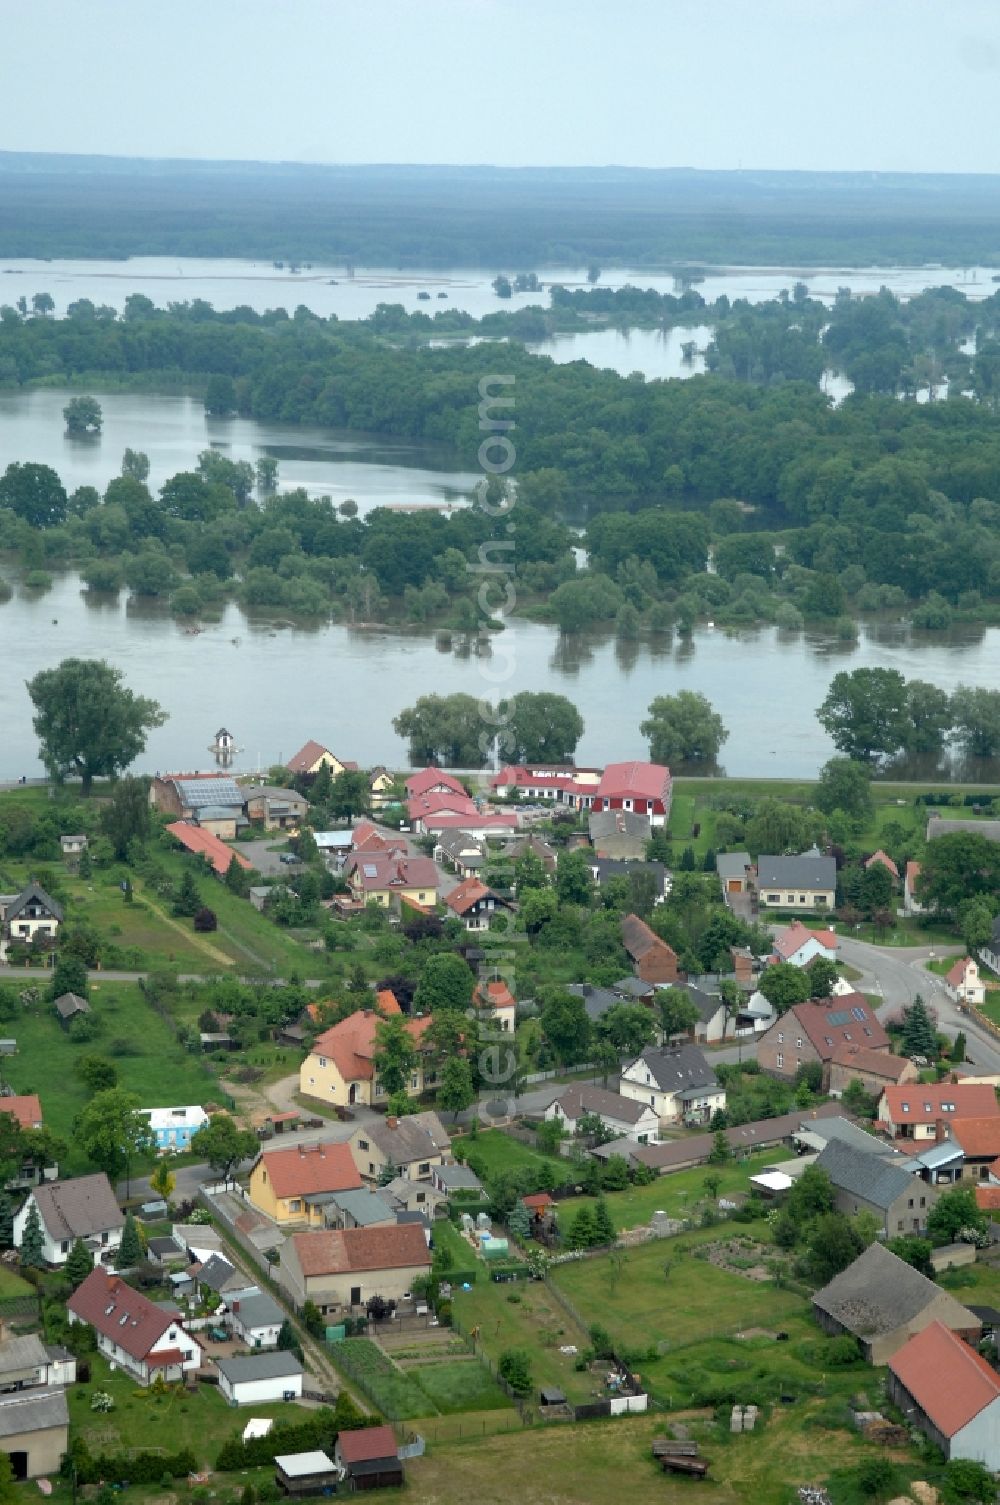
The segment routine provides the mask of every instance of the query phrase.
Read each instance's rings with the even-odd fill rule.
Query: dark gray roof
[[[202,1267],[197,1273],[197,1280],[200,1285],[205,1285],[217,1293],[221,1292],[235,1277],[242,1279],[232,1264],[220,1254],[214,1254]]]
[[[717,854],[716,861],[716,870],[720,879],[726,879],[745,878],[747,869],[751,864],[750,853],[743,851],[736,852],[722,852]]]
[[[13,1376],[26,1370],[40,1368],[46,1363],[47,1355],[40,1338],[35,1334],[8,1337],[0,1346],[0,1378],[9,1375]]]
[[[655,881],[657,892],[662,894],[666,880],[666,869],[663,863],[656,861],[630,861],[612,858],[595,857],[590,860],[590,867],[595,874],[599,886],[611,878],[628,876],[642,873],[651,875]]]
[[[16,895],[9,905],[5,917],[6,922],[16,917],[32,902],[36,902],[43,906],[58,921],[63,920],[63,909],[38,883],[31,881],[20,893]]]
[[[651,824],[648,817],[634,812],[608,810],[610,811],[594,811],[589,815],[588,824],[589,833],[592,841],[616,835],[622,835],[641,840],[648,840],[651,833]]]
[[[633,975],[629,975],[619,979],[612,985],[612,989],[615,994],[638,999],[646,999],[656,992],[656,985],[647,982]]]
[[[702,1051],[694,1045],[687,1044],[672,1048],[648,1047],[637,1060],[641,1060],[648,1068],[657,1087],[662,1090],[674,1092],[693,1087],[714,1087],[718,1085],[714,1069],[710,1067]]]
[[[571,984],[566,990],[583,999],[588,1018],[593,1022],[598,1021],[611,1009],[622,1005],[626,1000],[607,989],[588,984]]]
[[[831,1117],[807,1126],[805,1133],[811,1133],[826,1143],[837,1141],[869,1154],[877,1154],[884,1158],[893,1155],[893,1147],[885,1141],[879,1139],[847,1118]],[[906,1158],[898,1153],[896,1157],[901,1162]]]
[[[240,1323],[246,1329],[278,1325],[284,1320],[284,1311],[269,1294],[253,1287],[247,1292],[226,1302],[230,1312]]]
[[[723,1005],[721,995],[690,984],[681,987],[677,990],[687,994],[698,1011],[699,1017],[703,1023],[707,1025]]]
[[[831,1140],[817,1158],[816,1164],[828,1174],[835,1188],[848,1192],[884,1210],[888,1209],[897,1198],[912,1190],[912,1181],[906,1171],[887,1162],[879,1156],[839,1141]]]
[[[329,1195],[329,1202],[349,1214],[358,1226],[369,1226],[391,1221],[394,1216],[394,1207],[375,1190],[360,1188],[334,1192]]]
[[[185,1252],[171,1236],[150,1238],[148,1242],[148,1251],[161,1259],[182,1258]]]
[[[794,856],[759,855],[757,866],[758,872],[757,887],[760,892],[771,887],[777,888],[833,891],[836,887],[836,863],[834,858],[807,853]]]
[[[278,1350],[272,1350],[249,1355],[216,1360],[217,1370],[233,1384],[256,1380],[300,1376],[304,1373],[302,1364],[293,1354]]]
[[[944,818],[933,813],[928,820],[925,839],[929,840],[942,835],[960,833],[969,833],[981,835],[991,841],[1000,841],[1000,820],[983,820],[971,818]]]
[[[480,1179],[468,1166],[460,1164],[442,1166],[435,1168],[435,1175],[446,1190],[480,1190],[482,1186]]]
[[[33,1190],[32,1195],[46,1229],[54,1241],[73,1240],[124,1227],[125,1221],[108,1178],[102,1171],[87,1176],[41,1184]]]
[[[437,837],[436,842],[443,852],[454,860],[464,855],[464,860],[470,865],[482,861],[485,853],[485,844],[463,831],[445,830]]]
[[[89,1002],[76,993],[68,992],[56,998],[54,1005],[57,1012],[63,1019],[71,1018],[77,1014],[90,1012]]]
[[[65,1390],[61,1387],[25,1391],[6,1396],[0,1409],[0,1437],[8,1437],[55,1428],[68,1426],[69,1421]]]
[[[648,1105],[597,1086],[580,1084],[567,1087],[556,1100],[567,1118],[575,1122],[582,1114],[591,1114],[618,1122],[637,1124],[649,1109]]]
[[[399,1118],[394,1128],[384,1119],[364,1125],[364,1136],[373,1141],[394,1166],[403,1166],[415,1160],[436,1155],[450,1147],[450,1138],[437,1114],[431,1110]]]
[[[945,1310],[936,1314],[949,1326],[959,1329],[975,1328],[976,1320],[967,1309],[934,1282],[892,1253],[876,1240],[856,1260],[813,1297],[814,1306],[834,1319],[856,1336],[863,1338],[891,1332],[913,1320],[933,1302],[943,1299]]]

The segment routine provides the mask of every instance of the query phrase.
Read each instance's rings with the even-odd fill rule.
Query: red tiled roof
[[[895,862],[882,849],[878,849],[868,858],[864,865],[867,870],[877,863],[883,865],[891,874],[894,878],[898,880],[899,876],[898,868]]]
[[[466,816],[478,817],[480,811],[474,802],[464,791],[460,794],[453,792],[424,794],[411,797],[408,801],[408,815],[411,820],[442,814],[460,814]]]
[[[543,790],[551,789],[560,792],[579,792],[594,793],[596,786],[595,780],[581,778],[582,774],[595,774],[601,771],[593,768],[578,768],[573,765],[507,765],[489,780],[489,788],[494,791],[509,788]]]
[[[978,1353],[936,1319],[910,1340],[889,1359],[889,1367],[939,1432],[950,1439],[1000,1396],[1000,1377]]]
[[[646,762],[631,761],[608,764],[595,790],[595,798],[633,798],[666,801],[670,791],[671,777],[669,769],[665,766]]]
[[[964,982],[966,969],[969,964],[971,959],[966,956],[958,959],[947,972],[945,976],[947,982],[954,986],[956,986]]]
[[[43,1124],[42,1108],[37,1093],[0,1098],[0,1112],[13,1117],[22,1129],[42,1128]]]
[[[405,791],[409,798],[424,794],[438,787],[463,795],[467,793],[461,782],[454,776],[441,769],[429,767],[410,776],[405,782]]]
[[[831,1063],[849,1068],[856,1068],[859,1073],[883,1078],[887,1083],[897,1084],[902,1071],[911,1064],[907,1059],[893,1054],[850,1043],[844,1042],[836,1047],[831,1058]]]
[[[292,772],[302,773],[310,771],[314,764],[325,755],[330,757],[334,756],[327,747],[310,738],[288,762],[285,766]]]
[[[177,821],[167,825],[166,830],[191,852],[204,854],[211,862],[214,869],[219,876],[225,876],[232,861],[236,861],[238,865],[247,870],[252,869],[252,863],[239,853],[229,847],[213,834],[194,824],[184,821]]]
[[[993,1087],[989,1085],[954,1083],[917,1084],[887,1087],[883,1092],[891,1121],[896,1124],[934,1124],[939,1119],[981,1119],[989,1117],[1000,1117],[1000,1110]],[[954,1103],[954,1109],[944,1109],[943,1103]]]
[[[312,1047],[312,1054],[331,1059],[344,1081],[371,1080],[373,1076],[372,1057],[375,1049],[376,1029],[381,1018],[372,1010],[359,1010],[318,1036]],[[404,1019],[405,1028],[415,1045],[419,1045],[422,1036],[431,1023],[431,1016],[418,1019]]]
[[[774,946],[775,952],[785,961],[798,952],[810,939],[814,939],[827,950],[837,951],[838,939],[835,932],[828,930],[814,931],[805,926],[801,921],[795,920],[783,931],[775,937]]]
[[[299,1197],[312,1194],[360,1189],[362,1182],[349,1147],[345,1142],[326,1142],[314,1144],[304,1144],[278,1150],[267,1150],[260,1155],[255,1165],[263,1165],[275,1194],[279,1198]]]
[[[348,1431],[341,1431],[338,1436],[337,1444],[342,1460],[347,1464],[372,1461],[385,1458],[397,1458],[397,1447],[395,1435],[390,1426],[385,1425]]]
[[[444,897],[443,903],[458,915],[465,915],[481,900],[489,896],[492,891],[476,877],[466,879]]]
[[[150,1350],[169,1328],[179,1326],[181,1319],[158,1308],[143,1295],[130,1287],[118,1276],[98,1266],[91,1272],[67,1301],[69,1311],[116,1344],[136,1360],[144,1360]]]
[[[370,1227],[300,1233],[292,1236],[292,1242],[304,1277],[431,1265],[431,1258],[422,1227],[419,1223],[381,1225]]]
[[[379,1010],[386,1015],[400,1015],[402,1011],[395,994],[391,989],[381,989],[376,992],[376,1003]]]
[[[354,878],[365,894],[413,888],[437,890],[437,871],[431,858],[420,856],[402,856],[383,851],[368,851],[353,854],[346,865],[345,872],[348,879]]]
[[[621,924],[623,943],[625,949],[634,962],[639,960],[653,950],[661,950],[666,952],[676,960],[676,954],[667,942],[658,937],[644,921],[633,913],[623,917]]]
[[[492,1008],[496,1010],[515,1008],[516,1001],[506,982],[502,979],[493,979],[479,984],[476,990],[476,997],[482,1006]]]
[[[1000,1155],[1000,1115],[996,1111],[997,1106],[994,1100],[994,1112],[990,1116],[961,1118],[950,1123],[951,1136],[961,1147],[966,1158],[982,1158],[988,1156],[993,1159]]]
[[[888,1049],[889,1043],[888,1036],[864,996],[856,991],[821,1002],[812,1002],[793,1006],[783,1018],[783,1028],[787,1031],[791,1016],[798,1022],[822,1061],[829,1061],[839,1044],[855,1044],[872,1049]],[[834,1024],[833,1016],[841,1022]]]
[[[1000,1209],[1000,1185],[978,1184],[974,1188],[977,1205],[982,1211],[994,1211]]]
[[[536,1194],[532,1194],[525,1196],[521,1199],[526,1207],[532,1210],[542,1210],[554,1204],[554,1200],[548,1192],[541,1192]]]
[[[423,817],[422,822],[428,834],[446,830],[467,830],[470,826],[477,831],[488,830],[517,830],[519,823],[519,818],[516,812],[511,811],[484,813],[477,812],[473,816],[468,813],[461,815],[442,814]]]
[[[921,863],[911,860],[906,863],[905,874],[905,887],[912,893],[922,870]]]

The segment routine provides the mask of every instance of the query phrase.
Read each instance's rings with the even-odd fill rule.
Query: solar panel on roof
[[[849,1011],[837,1011],[828,1015],[828,1022],[835,1027],[839,1027],[847,1023],[850,1017]]]
[[[852,1016],[859,1022],[864,1023],[867,1017],[866,1011],[861,1006],[854,1006],[851,1010]]]

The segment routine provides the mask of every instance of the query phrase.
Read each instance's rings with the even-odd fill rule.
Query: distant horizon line
[[[17,159],[40,159],[49,162],[144,164],[162,166],[317,169],[338,171],[457,172],[517,174],[584,174],[652,176],[658,174],[675,176],[798,177],[840,177],[874,179],[924,179],[989,180],[1000,179],[1000,171],[923,170],[898,168],[844,167],[804,167],[794,168],[739,164],[722,167],[703,167],[681,164],[650,166],[613,162],[584,164],[468,162],[374,161],[297,158],[182,156],[171,154],[134,154],[21,148],[0,150],[0,167]]]

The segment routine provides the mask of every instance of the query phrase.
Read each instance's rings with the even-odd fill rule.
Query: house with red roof
[[[632,962],[634,975],[644,982],[659,985],[671,985],[677,982],[679,975],[677,955],[669,944],[656,935],[645,921],[633,913],[623,917],[621,924],[622,943]]]
[[[952,1137],[952,1126],[956,1120],[994,1118],[1000,1135],[1000,1108],[992,1085],[951,1082],[928,1084],[918,1082],[885,1087],[879,1100],[876,1117],[881,1129],[895,1140],[920,1142],[924,1145]]]
[[[466,879],[444,896],[443,903],[451,915],[461,920],[466,930],[472,932],[489,930],[498,916],[504,918],[512,908],[505,899],[474,876]]]
[[[344,867],[344,876],[355,902],[362,904],[375,903],[384,908],[395,907],[404,898],[425,907],[434,905],[437,898],[438,872],[431,858],[381,850],[353,852]]]
[[[218,877],[224,876],[233,860],[246,871],[252,869],[252,863],[241,854],[225,844],[221,839],[210,831],[190,821],[183,820],[168,824],[165,829],[188,851],[205,856],[210,862]]]
[[[890,1047],[888,1036],[864,995],[854,992],[833,997],[821,1002],[809,1002],[793,1006],[775,1020],[758,1039],[757,1056],[761,1069],[776,1076],[794,1079],[800,1066],[818,1062],[822,1066],[824,1091],[829,1090],[832,1060],[839,1046],[856,1045],[888,1054]]]
[[[961,1148],[963,1159],[961,1181],[966,1182],[988,1182],[992,1167],[1000,1156],[1000,1114],[994,1112],[979,1118],[960,1118],[950,1124],[950,1138]]]
[[[430,1272],[431,1256],[422,1225],[416,1222],[294,1233],[281,1247],[278,1282],[298,1307],[311,1299],[325,1316],[358,1312],[376,1297],[398,1301],[413,1288],[413,1281]]]
[[[324,1223],[324,1208],[334,1193],[360,1189],[361,1179],[348,1146],[341,1142],[317,1142],[261,1151],[251,1168],[247,1194],[252,1204],[280,1225],[295,1224],[322,1227]]]
[[[377,1031],[383,1017],[371,1008],[357,1011],[316,1037],[309,1054],[300,1067],[299,1090],[302,1095],[336,1106],[349,1107],[361,1104],[372,1106],[386,1102],[388,1095],[377,1076],[374,1060],[377,1050]],[[404,1027],[417,1052],[417,1060],[407,1086],[408,1095],[417,1096],[437,1081],[436,1072],[430,1066],[424,1036],[431,1023],[430,1016],[404,1019]]]
[[[993,1473],[1000,1469],[1000,1376],[985,1359],[944,1324],[934,1320],[889,1358],[888,1397],[902,1412],[910,1425],[918,1427],[943,1453],[946,1459],[968,1459],[980,1462]]]
[[[390,1425],[339,1432],[335,1449],[335,1459],[354,1490],[402,1486],[404,1480],[403,1463],[399,1460],[395,1435]]]
[[[345,771],[356,771],[358,766],[356,762],[345,761],[338,758],[330,749],[310,738],[293,756],[285,765],[291,773],[309,776],[317,774],[323,766],[327,767],[334,777]]]
[[[592,808],[596,811],[623,810],[647,816],[653,826],[663,826],[669,817],[672,797],[672,781],[670,770],[665,766],[646,762],[630,761],[607,765],[595,791]]]
[[[775,936],[773,961],[788,963],[800,967],[807,966],[816,956],[835,963],[837,958],[838,938],[835,932],[828,929],[812,931],[799,920],[795,920]]]
[[[410,797],[407,804],[408,819],[416,832],[420,833],[426,831],[425,820],[438,816],[459,816],[475,820],[480,813],[476,803],[463,791],[431,792]]]
[[[917,895],[916,889],[922,870],[920,862],[909,860],[905,865],[903,888],[903,903],[904,913],[908,915],[924,913],[924,907]]]
[[[439,768],[428,767],[407,777],[404,787],[407,799],[430,794],[447,794],[468,796],[465,787],[457,777]]]
[[[974,959],[966,956],[956,960],[944,976],[944,985],[950,997],[958,1003],[973,1007],[981,1007],[985,1001],[986,991],[985,983],[980,976],[978,964]]]
[[[181,1380],[201,1364],[201,1350],[198,1340],[186,1330],[177,1314],[163,1310],[124,1282],[119,1275],[97,1266],[66,1302],[70,1322],[88,1324],[95,1333],[98,1350],[114,1365],[123,1369],[140,1384],[147,1385],[159,1375],[168,1383]]]
[[[538,764],[534,765],[507,765],[489,779],[490,792],[502,799],[517,795],[529,802],[549,801],[564,804],[576,809],[590,809],[603,771],[597,768],[586,768],[565,764]]]
[[[892,858],[882,849],[878,849],[863,863],[866,871],[877,865],[884,867],[890,874],[895,884],[899,882],[899,870]]]
[[[520,817],[514,810],[499,811],[478,811],[474,814],[457,814],[439,813],[421,817],[421,826],[424,834],[436,837],[451,831],[460,831],[478,840],[509,838],[520,827]]]
[[[838,1044],[831,1058],[829,1086],[831,1094],[841,1095],[853,1081],[859,1081],[870,1096],[877,1098],[887,1087],[903,1085],[916,1081],[919,1075],[918,1068],[907,1058],[854,1043]]]
[[[506,981],[500,977],[479,982],[474,992],[473,1003],[484,1015],[491,1016],[490,1022],[504,1032],[513,1033],[516,1022],[516,999]]]

